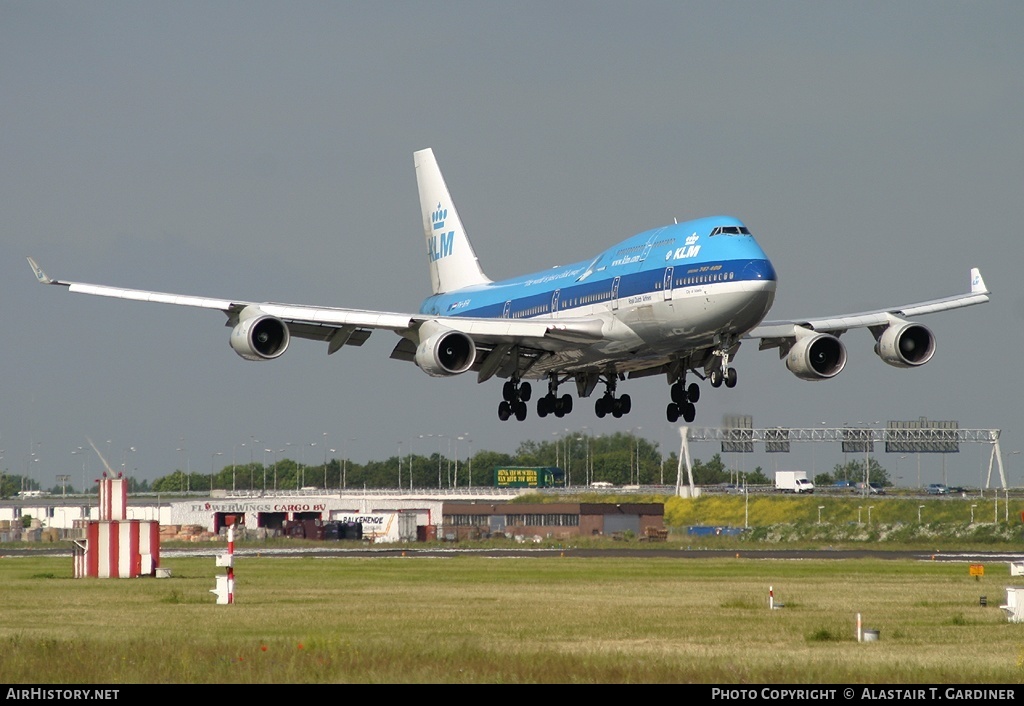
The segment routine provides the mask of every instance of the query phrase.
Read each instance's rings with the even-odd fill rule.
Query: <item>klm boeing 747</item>
[[[902,368],[922,366],[935,355],[935,337],[927,327],[909,320],[918,316],[988,302],[988,291],[978,269],[971,270],[970,290],[965,294],[873,311],[810,319],[764,321],[773,301],[777,285],[774,267],[745,224],[733,217],[717,216],[663,226],[636,235],[584,261],[502,281],[492,281],[483,273],[433,153],[429,148],[414,155],[432,293],[415,314],[198,297],[50,279],[32,258],[27,258],[38,281],[85,294],[218,310],[226,314],[230,346],[242,358],[255,362],[281,357],[294,337],[326,342],[329,355],[347,345],[360,346],[376,328],[391,330],[401,337],[390,357],[413,362],[427,374],[439,378],[474,372],[479,383],[497,377],[505,380],[497,410],[499,418],[525,420],[532,394],[531,380],[546,382],[546,390],[536,398],[537,415],[562,417],[573,409],[574,397],[559,388],[572,381],[577,397],[590,398],[600,384],[604,388],[594,405],[596,415],[620,417],[630,411],[630,396],[618,392],[619,382],[661,374],[669,386],[666,420],[693,422],[701,388],[693,379],[707,381],[713,388],[736,386],[737,374],[733,362],[742,341],[757,341],[760,349],[777,348],[789,371],[802,380],[828,380],[843,371],[848,355],[840,336],[852,328],[867,328],[875,339],[874,352],[887,364]]]

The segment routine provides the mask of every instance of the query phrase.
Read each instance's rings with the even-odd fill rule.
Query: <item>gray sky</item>
[[[52,486],[58,473],[98,476],[98,459],[70,454],[90,436],[115,464],[150,480],[186,465],[195,470],[276,454],[309,462],[346,455],[360,462],[404,452],[430,454],[462,434],[477,449],[512,451],[524,439],[551,440],[558,434],[636,432],[672,451],[678,448],[678,429],[664,420],[669,388],[660,377],[626,382],[634,411],[621,419],[595,417],[590,399],[566,417],[498,422],[499,381],[478,385],[472,375],[440,380],[387,357],[398,338],[386,331],[328,358],[325,345],[297,340],[277,362],[247,363],[230,351],[221,313],[73,295],[36,285],[23,256],[33,254],[54,277],[218,297],[414,311],[429,291],[411,153],[433,147],[485,270],[495,279],[580,260],[636,232],[684,218],[730,213],[745,220],[777,268],[780,289],[770,319],[843,313],[965,291],[970,266],[979,266],[994,296],[990,304],[920,319],[938,336],[937,356],[924,368],[897,371],[878,360],[866,330],[845,335],[850,359],[844,374],[829,382],[807,383],[790,374],[775,353],[747,344],[737,357],[738,388],[703,389],[696,426],[715,426],[725,414],[751,414],[756,426],[833,426],[899,419],[957,419],[964,428],[1000,428],[1012,484],[1024,481],[1020,411],[1024,384],[1016,364],[1022,342],[1019,226],[1024,220],[1024,5],[1018,2],[515,2],[293,2],[2,2],[0,6],[0,187],[5,222],[0,273],[4,374],[0,380],[0,466]],[[829,469],[844,458],[837,447],[788,455],[752,454],[744,467]],[[976,484],[988,462],[989,447],[967,446],[945,461],[950,483]],[[916,462],[884,454],[879,461],[907,484],[916,483]],[[922,457],[924,483],[942,479],[940,457]],[[693,452],[706,460],[718,449],[702,443]]]

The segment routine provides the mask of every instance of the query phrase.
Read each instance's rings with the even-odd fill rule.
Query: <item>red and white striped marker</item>
[[[219,567],[226,567],[227,571],[227,575],[219,575],[215,577],[217,581],[216,588],[211,590],[217,597],[217,604],[233,604],[234,600],[234,581],[233,562],[234,538],[233,525],[228,525],[228,553],[217,556],[215,564]]]
[[[233,563],[234,541],[234,524],[228,526],[228,554],[231,559],[227,568],[228,584],[228,604],[233,604],[234,600],[234,578]]]

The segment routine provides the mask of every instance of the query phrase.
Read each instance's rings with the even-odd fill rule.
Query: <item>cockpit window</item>
[[[719,226],[712,230],[710,236],[712,237],[718,235],[750,235],[750,232],[748,228],[744,226]]]

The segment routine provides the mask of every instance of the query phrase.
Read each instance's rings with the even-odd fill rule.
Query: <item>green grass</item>
[[[461,555],[441,559],[410,556],[347,559],[236,557],[236,605],[216,605],[211,589],[218,572],[212,557],[164,559],[172,578],[120,580],[73,579],[70,557],[0,558],[0,573],[4,578],[4,618],[0,627],[0,672],[7,683],[88,684],[179,683],[969,683],[1018,683],[1024,678],[1024,625],[1010,624],[998,608],[1011,581],[1005,564],[988,565],[983,578],[970,577],[966,563],[886,560],[771,561],[750,559],[580,558],[564,557],[495,559]],[[881,634],[878,642],[855,641],[856,613]],[[768,610],[769,586],[783,609]],[[979,595],[987,595],[989,608],[979,606]]]

